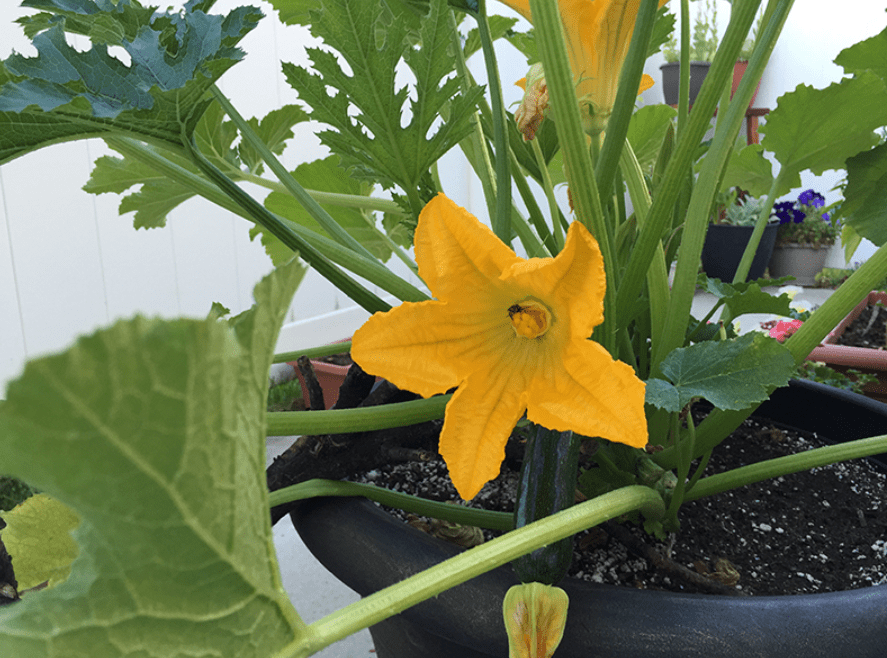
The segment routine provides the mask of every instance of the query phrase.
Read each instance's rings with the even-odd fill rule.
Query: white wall
[[[87,181],[93,160],[109,151],[100,140],[55,145],[0,167],[0,399],[6,382],[19,374],[26,358],[65,348],[76,336],[135,313],[164,316],[204,316],[214,300],[238,312],[250,306],[252,286],[272,267],[260,246],[248,240],[249,223],[198,198],[173,211],[166,229],[134,231],[131,216],[118,217],[116,195],[91,196],[80,189]],[[798,0],[782,39],[765,74],[758,97],[760,106],[774,107],[776,98],[801,82],[823,87],[841,76],[841,69],[829,63],[842,48],[880,31],[887,22],[883,4],[872,0],[846,0],[839,11],[827,0]],[[279,61],[305,62],[304,48],[311,38],[303,28],[279,26],[270,7],[259,0],[220,0],[214,11],[221,12],[242,4],[259,4],[269,16],[242,43],[249,56],[223,77],[220,86],[245,116],[259,115],[297,98],[281,76]],[[288,318],[291,322],[324,315],[323,331],[288,331],[293,347],[323,343],[347,336],[363,316],[350,310],[354,304],[313,272],[309,272],[296,296]],[[483,218],[486,213],[479,185],[456,154],[448,155],[440,168],[445,188],[454,199]],[[25,12],[7,0],[0,11],[0,58],[5,59],[12,50],[34,54],[13,20]],[[282,159],[290,167],[325,155],[309,124],[303,124]],[[509,44],[498,45],[506,103],[518,102],[521,92],[510,83],[526,74],[522,58]],[[831,188],[839,175],[804,180],[804,184],[824,191]],[[478,80],[485,80],[479,55],[469,62]],[[644,102],[662,102],[658,85],[644,95]],[[646,70],[659,82],[659,59],[650,60]],[[725,19],[729,12],[726,1],[719,2],[719,12]],[[503,14],[516,15],[494,2]]]

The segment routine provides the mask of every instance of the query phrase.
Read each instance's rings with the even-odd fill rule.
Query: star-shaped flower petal
[[[598,344],[587,339],[602,320],[605,283],[602,257],[595,239],[578,221],[570,226],[563,251],[555,258],[521,259],[473,216],[441,193],[422,210],[415,235],[415,249],[419,272],[436,299],[403,304],[387,312],[374,314],[352,338],[352,357],[368,373],[386,378],[397,386],[427,397],[458,387],[447,407],[439,447],[458,493],[466,500],[474,497],[485,483],[498,475],[508,437],[525,411],[529,420],[554,430],[575,432],[641,447],[648,441],[643,405],[645,388],[630,366],[615,360]]]

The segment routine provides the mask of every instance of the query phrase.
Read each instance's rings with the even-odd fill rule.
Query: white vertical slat
[[[25,358],[25,337],[20,312],[20,302],[17,286],[6,206],[5,187],[2,168],[0,171],[0,398],[4,397],[5,382],[18,373]]]

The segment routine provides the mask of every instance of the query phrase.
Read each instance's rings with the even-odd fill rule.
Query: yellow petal
[[[554,653],[562,638],[565,626],[569,600],[565,591],[557,587],[549,586],[534,582],[511,587],[506,594],[503,603],[503,614],[509,642],[509,658],[550,658]]]
[[[638,94],[640,94],[654,86],[654,81],[652,77],[647,74],[643,74],[639,89]]]
[[[490,366],[484,362],[481,368],[470,375],[448,403],[439,442],[439,451],[446,463],[452,481],[459,495],[466,500],[474,498],[486,482],[497,477],[505,455],[504,448],[511,431],[526,409],[526,382],[519,364],[502,361]]]
[[[632,368],[624,363],[614,360],[603,347],[590,340],[572,340],[562,351],[563,368],[547,367],[533,379],[528,398],[528,419],[550,429],[564,431],[570,429],[586,436],[599,437],[640,448],[646,445],[648,438],[644,409],[645,384],[636,377]]]
[[[376,313],[353,335],[351,352],[353,358],[365,372],[387,379],[399,387],[419,394],[425,397],[444,392],[460,384],[471,370],[484,362],[491,364],[499,360],[506,340],[513,334],[503,301],[470,313],[463,305],[454,310],[447,302],[427,301],[403,304],[385,313]],[[497,314],[490,311],[503,306],[503,311]]]
[[[443,301],[453,301],[462,304],[473,301],[467,298],[481,291],[486,294],[504,269],[521,259],[489,229],[466,210],[460,207],[441,193],[426,205],[420,214],[415,235],[415,252],[420,275],[436,298]]]

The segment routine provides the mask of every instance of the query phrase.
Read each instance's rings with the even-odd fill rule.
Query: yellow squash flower
[[[586,133],[596,134],[604,129],[612,112],[622,66],[627,54],[641,0],[560,0],[559,7],[566,37],[571,68],[576,84],[577,95],[583,108],[583,122]],[[506,5],[517,11],[532,23],[529,0],[500,0]],[[638,93],[650,88],[654,83],[649,75],[644,74]],[[663,6],[668,0],[660,0],[659,7]]]
[[[427,397],[458,387],[447,406],[439,446],[457,491],[466,500],[473,498],[485,483],[498,475],[508,437],[526,410],[529,420],[556,431],[569,430],[641,447],[648,441],[644,411],[644,386],[629,365],[613,360],[603,347],[588,339],[594,327],[603,321],[604,273],[600,248],[585,227],[576,221],[570,227],[563,251],[555,258],[521,259],[473,216],[441,193],[422,210],[415,235],[415,252],[420,274],[436,299],[430,301],[405,303],[387,312],[374,314],[353,336],[352,357],[368,373],[386,378],[397,386]]]
[[[503,616],[509,643],[509,658],[551,658],[562,639],[566,621],[569,599],[565,591],[560,588],[534,582],[511,587],[506,594],[503,604]]]

